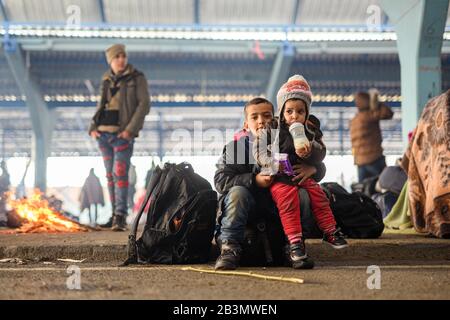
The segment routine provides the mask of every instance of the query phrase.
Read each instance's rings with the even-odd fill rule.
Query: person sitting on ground
[[[381,211],[384,218],[389,214],[397,200],[407,179],[406,174],[400,165],[402,159],[398,159],[395,166],[389,166],[385,167],[377,180],[375,188],[375,193],[371,197],[378,205]]]
[[[446,92],[429,100],[423,111],[408,147],[402,159],[402,167],[408,175],[408,197],[412,223],[417,232],[427,233],[440,238],[450,238],[450,89]]]
[[[358,169],[358,181],[361,182],[367,178],[379,175],[386,166],[385,157],[383,156],[382,141],[382,136],[380,126],[380,120],[392,119],[393,113],[391,109],[385,104],[378,101],[378,91],[372,91],[371,94],[364,92],[359,92],[355,94],[355,103],[358,111],[350,123],[350,132],[352,147],[352,153],[354,157],[354,162]]]
[[[290,243],[290,258],[293,268],[300,269],[311,265],[305,263],[307,256],[300,218],[300,206],[298,194],[298,187],[306,189],[310,197],[312,210],[319,227],[324,235],[322,240],[336,249],[346,248],[348,244],[337,226],[327,197],[318,183],[311,178],[307,179],[299,185],[291,181],[290,175],[286,167],[293,164],[303,164],[314,165],[323,161],[326,153],[326,148],[322,140],[322,134],[319,120],[309,112],[312,100],[312,94],[308,83],[301,75],[294,75],[281,87],[277,95],[277,118],[265,127],[258,128],[256,132],[251,132],[257,135],[256,141],[253,145],[253,154],[258,163],[268,175],[274,178],[274,182],[270,185],[270,191],[278,209],[284,231]],[[276,149],[282,154],[286,154],[288,163],[281,164],[277,158]],[[300,133],[293,139],[291,132],[300,126]],[[279,129],[274,133],[272,129]]]
[[[254,134],[258,128],[263,128],[273,117],[274,109],[272,103],[265,98],[257,97],[246,103],[244,107],[244,114],[245,118],[244,129],[235,135],[233,140],[224,147],[223,152],[217,164],[217,169],[214,177],[215,187],[220,195],[215,237],[216,241],[221,251],[215,263],[215,269],[224,270],[232,270],[238,267],[241,259],[242,249],[245,239],[246,226],[262,217],[268,217],[279,221],[278,215],[274,206],[268,189],[274,178],[261,174],[252,153]],[[297,183],[302,183],[309,178],[319,181],[324,177],[326,169],[322,162],[315,166],[304,164],[294,165],[293,170],[296,175],[291,179]],[[279,234],[284,237],[280,226]],[[279,251],[284,251],[282,246]]]

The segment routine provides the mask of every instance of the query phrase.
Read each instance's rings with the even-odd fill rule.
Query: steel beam
[[[295,0],[294,8],[293,13],[291,20],[291,24],[294,25],[297,23],[297,18],[299,10],[300,4],[300,0]]]
[[[212,52],[240,53],[251,52],[254,45],[254,41],[210,40],[184,40],[162,39],[104,39],[90,38],[86,39],[54,38],[22,38],[20,37],[15,39],[24,51],[95,51],[102,52],[109,46],[118,41],[125,44],[128,52],[184,52],[189,53]],[[309,42],[305,41],[303,42],[291,42],[291,45],[299,52],[307,54],[383,54],[398,53],[397,45],[395,41],[333,41]],[[280,42],[260,41],[260,45],[265,54],[275,54],[280,46]],[[450,41],[446,40],[443,42],[442,53],[450,53]]]
[[[32,155],[35,165],[35,186],[44,191],[46,190],[47,157],[49,155],[51,143],[51,137],[55,122],[55,112],[49,109],[44,101],[37,81],[31,73],[25,62],[25,58],[21,48],[15,43],[13,39],[8,39],[9,43],[5,47],[5,56],[14,78],[23,95],[26,96],[26,104],[30,113],[33,130]]]
[[[276,95],[281,85],[288,79],[291,66],[293,61],[295,57],[295,48],[290,44],[286,42],[279,50],[276,57],[274,62],[269,80],[266,91],[266,98],[274,104],[276,110]]]
[[[104,8],[104,4],[103,0],[98,0],[98,5],[100,16],[102,23],[106,23],[106,18]]]
[[[7,14],[6,7],[4,1],[5,0],[0,0],[0,16],[1,16],[3,21],[6,22],[10,21],[9,20],[9,18]]]
[[[200,23],[200,0],[193,0],[194,2],[194,15],[193,20],[195,25],[199,25]]]

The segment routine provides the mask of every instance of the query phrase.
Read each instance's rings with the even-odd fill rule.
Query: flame
[[[35,190],[33,194],[30,198],[24,198],[16,200],[9,200],[8,203],[11,207],[24,221],[23,225],[18,229],[14,230],[15,233],[38,233],[45,232],[50,233],[87,231],[88,230],[79,224],[68,219],[61,214],[50,207],[48,201],[42,198],[42,194],[39,190]]]

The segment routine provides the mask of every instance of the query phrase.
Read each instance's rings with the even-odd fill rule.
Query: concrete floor
[[[444,263],[431,265],[403,262],[403,265],[380,265],[380,289],[368,289],[367,284],[368,279],[373,273],[367,274],[367,266],[362,264],[341,266],[321,265],[312,270],[299,271],[288,268],[242,268],[238,271],[251,271],[258,274],[300,278],[304,280],[304,284],[299,284],[238,276],[222,275],[183,271],[181,266],[144,266],[119,268],[111,264],[77,264],[80,269],[80,290],[68,288],[67,282],[73,286],[73,271],[68,273],[69,262],[50,265],[39,263],[24,265],[2,264],[0,268],[0,299],[180,299],[184,300],[195,299],[230,299],[234,300],[247,299],[293,299],[298,300],[323,299],[450,299],[450,265]],[[212,269],[211,264],[196,267]]]
[[[267,275],[302,278],[305,283],[299,284],[238,276],[201,273],[181,270],[184,266],[150,265],[119,268],[119,264],[126,258],[126,244],[128,233],[118,233],[103,231],[73,234],[0,234],[0,259],[17,258],[9,262],[0,262],[0,299],[222,299],[294,299],[298,300],[321,299],[450,299],[450,241],[413,234],[383,234],[380,239],[349,239],[350,247],[344,250],[337,251],[323,244],[317,239],[307,240],[307,249],[316,262],[316,268],[312,270],[294,270],[290,268],[242,268],[238,270]],[[380,267],[380,289],[368,289],[367,282],[372,273],[367,273],[367,267],[375,264]],[[67,288],[67,281],[76,279],[70,266],[79,267],[81,290]],[[60,262],[57,258],[83,259],[83,262]],[[213,260],[209,265],[193,266],[212,270]]]

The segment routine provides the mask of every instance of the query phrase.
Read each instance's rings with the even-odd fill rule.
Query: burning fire
[[[71,232],[89,231],[77,223],[68,219],[61,214],[50,207],[48,201],[42,198],[41,193],[36,189],[34,193],[30,198],[25,198],[17,200],[9,200],[8,203],[18,216],[23,219],[23,223],[18,229],[14,230],[14,233],[48,233]]]

